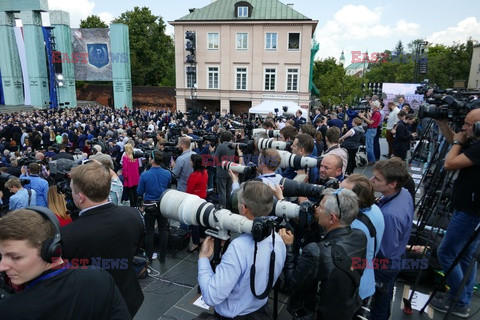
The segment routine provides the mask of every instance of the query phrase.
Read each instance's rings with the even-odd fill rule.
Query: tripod
[[[480,222],[476,227],[474,231],[465,244],[460,252],[456,257],[452,264],[445,273],[445,278],[447,278],[462,258],[472,243],[476,240],[480,233]],[[451,310],[454,305],[458,300],[461,294],[465,287],[468,278],[473,270],[475,263],[479,258],[480,252],[480,247],[479,245],[474,254],[474,258],[471,262],[465,275],[464,276],[454,300],[451,304],[451,306],[448,311],[446,317],[443,319],[447,319],[451,312]],[[437,292],[439,288],[435,288],[428,300],[421,310],[419,311],[422,315],[427,306],[433,298]]]

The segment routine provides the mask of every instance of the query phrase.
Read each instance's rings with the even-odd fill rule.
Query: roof
[[[216,1],[202,8],[196,9],[189,14],[174,21],[208,21],[231,20],[244,20],[248,21],[257,20],[312,20],[290,7],[277,0],[247,0],[241,1],[250,3],[253,7],[250,18],[239,18],[235,17],[235,3],[240,2],[240,0],[216,0]]]
[[[346,67],[345,70],[361,68],[365,67],[366,68],[370,67],[369,66],[369,62],[364,62],[366,63],[360,62],[358,63],[353,63]]]

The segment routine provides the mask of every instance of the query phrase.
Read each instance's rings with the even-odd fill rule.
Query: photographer
[[[367,238],[367,245],[366,260],[369,266],[373,266],[373,260],[376,256],[380,248],[385,227],[384,219],[381,210],[375,203],[375,198],[373,185],[365,176],[358,174],[352,174],[341,183],[340,187],[346,188],[354,191],[358,198],[359,212],[358,216],[352,223],[352,228],[358,229],[364,232]],[[375,292],[375,282],[374,271],[372,267],[366,267],[360,281],[359,294],[360,298],[367,304],[369,303],[367,298],[372,297]]]
[[[474,109],[466,115],[461,132],[455,133],[448,125],[447,120],[435,120],[446,139],[452,146],[445,158],[444,166],[445,170],[451,171],[460,170],[453,186],[451,201],[454,209],[447,231],[438,249],[438,257],[444,271],[449,268],[477,226],[480,222],[480,138],[473,133],[474,125],[480,121],[480,109]],[[453,308],[452,313],[463,317],[468,317],[470,304],[476,277],[476,268],[474,268],[464,288],[458,287],[470,263],[475,258],[473,255],[480,242],[480,238],[476,238],[446,279],[451,291],[442,299],[434,298],[430,305],[437,310],[445,312],[452,307],[452,301],[459,290],[462,290],[458,301]]]
[[[219,164],[223,161],[233,161],[235,157],[235,150],[229,148],[228,146],[230,142],[232,142],[233,137],[232,133],[228,131],[224,131],[219,135],[220,143],[216,148],[213,155],[214,161],[218,162]],[[217,188],[217,192],[219,196],[219,201],[222,206],[226,207],[227,201],[231,192],[232,188],[232,181],[227,171],[223,170],[220,166],[217,166],[216,170]],[[210,147],[210,151],[213,152],[213,147]]]
[[[48,207],[48,191],[49,187],[47,181],[39,176],[41,167],[38,163],[29,163],[29,175],[22,171],[22,176],[21,174],[20,179],[26,179],[30,180],[30,183],[25,185],[25,188],[34,190],[36,194],[36,205],[44,207]]]
[[[188,178],[193,171],[193,167],[191,166],[190,161],[191,155],[195,153],[191,149],[191,141],[190,137],[181,137],[178,141],[177,147],[181,154],[175,161],[172,158],[170,166],[171,166],[173,175],[177,180],[177,190],[184,192],[186,191]]]
[[[198,281],[204,301],[209,305],[215,307],[215,319],[245,319],[270,320],[271,316],[267,307],[268,297],[261,299],[256,298],[251,292],[250,283],[251,267],[255,262],[255,286],[257,292],[264,292],[268,277],[270,272],[274,272],[273,279],[276,281],[282,270],[285,261],[286,249],[278,233],[274,239],[271,235],[259,242],[254,241],[252,235],[243,233],[232,241],[223,255],[220,263],[213,272],[208,258],[214,253],[214,241],[212,237],[207,237],[200,250],[198,265]],[[266,216],[271,212],[273,205],[273,194],[271,188],[260,181],[249,181],[241,184],[238,196],[238,209],[240,214],[252,221],[255,217]],[[275,253],[274,271],[269,268],[272,249]]]
[[[0,301],[0,314],[3,319],[95,319],[131,319],[126,306],[111,276],[102,269],[80,269],[64,262],[61,257],[61,245],[54,241],[62,241],[54,236],[59,227],[53,212],[49,212],[50,216],[44,216],[35,211],[22,209],[9,213],[1,219],[0,228],[0,253],[3,257],[0,261],[0,272],[5,272],[12,285],[26,287],[23,291]],[[47,244],[57,243],[53,247]]]
[[[326,234],[320,242],[312,242],[303,247],[302,253],[293,252],[294,235],[285,229],[280,229],[279,233],[287,246],[287,259],[285,263],[285,270],[287,287],[291,294],[291,300],[288,311],[296,318],[310,315],[310,319],[321,319],[350,320],[360,304],[358,289],[363,269],[352,270],[351,259],[356,258],[364,259],[366,255],[366,247],[367,241],[364,233],[350,227],[358,212],[357,197],[353,191],[346,189],[326,189],[323,193],[323,199],[315,205],[315,216],[319,225],[325,229]]]
[[[10,192],[15,194],[10,197],[9,202],[9,210],[14,210],[27,207],[28,206],[36,206],[36,191],[32,189],[32,190],[27,189],[22,186],[21,181],[17,178],[10,178],[5,184],[5,188],[9,189]]]
[[[369,102],[373,112],[362,112],[358,114],[358,117],[365,121],[367,123],[366,140],[367,158],[368,156],[369,165],[373,165],[378,159],[376,159],[374,151],[374,140],[377,133],[377,128],[381,123],[381,115],[379,111],[380,107],[379,101],[373,101],[373,100]]]
[[[163,154],[159,151],[152,151],[150,162],[151,168],[140,175],[140,179],[137,191],[139,197],[143,198],[144,216],[146,233],[145,238],[145,244],[147,256],[151,263],[154,250],[154,236],[155,222],[157,222],[160,238],[160,252],[159,259],[160,263],[164,263],[167,251],[168,237],[168,220],[161,215],[158,204],[160,196],[170,185],[171,179],[171,173],[167,170],[162,168]],[[142,199],[139,199],[138,203],[141,203]]]

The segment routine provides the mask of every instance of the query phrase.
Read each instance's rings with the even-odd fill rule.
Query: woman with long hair
[[[202,164],[202,156],[198,154],[192,154],[190,162],[194,170],[190,175],[187,183],[187,187],[186,192],[192,194],[196,195],[203,199],[206,199],[207,194],[208,174],[206,169]],[[190,226],[192,234],[192,244],[188,250],[189,253],[193,252],[199,248],[201,241],[201,237],[205,239],[205,228],[201,228],[198,226]]]
[[[127,191],[129,198],[131,207],[137,207],[137,186],[138,188],[140,174],[139,173],[139,163],[138,159],[134,159],[133,154],[133,146],[130,144],[126,144],[124,148],[125,148],[125,153],[122,159],[123,170],[122,171],[124,179],[123,185]]]
[[[65,195],[58,193],[57,185],[54,185],[49,188],[48,193],[48,206],[50,210],[54,212],[58,219],[61,227],[62,227],[72,222],[71,218],[67,211],[66,204]]]

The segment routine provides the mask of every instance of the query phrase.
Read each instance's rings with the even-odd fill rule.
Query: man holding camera
[[[160,238],[160,252],[159,259],[160,263],[164,263],[167,251],[168,237],[168,219],[161,215],[158,202],[162,193],[169,187],[171,180],[171,173],[167,170],[161,167],[163,156],[161,151],[152,151],[150,160],[151,168],[141,174],[137,191],[138,196],[143,198],[144,216],[146,233],[145,238],[145,244],[147,256],[151,263],[154,250],[154,235],[155,221],[157,221]],[[142,203],[140,199],[139,203]]]
[[[96,161],[91,161],[85,164],[73,168],[70,174],[71,182],[72,196],[76,207],[81,210],[77,220],[61,229],[64,246],[64,257],[70,259],[86,259],[91,264],[100,259],[107,262],[101,264],[113,277],[126,303],[132,317],[136,314],[142,303],[144,297],[132,265],[133,258],[142,241],[144,233],[144,225],[139,212],[135,208],[123,206],[116,206],[108,201],[111,181],[110,172],[108,168]]]
[[[214,163],[218,163],[216,170],[217,188],[217,192],[219,196],[219,201],[222,206],[226,208],[227,201],[231,192],[232,188],[232,181],[227,171],[222,169],[220,165],[222,161],[233,161],[235,157],[235,150],[229,148],[229,143],[232,143],[233,136],[231,132],[227,131],[222,131],[219,136],[220,144],[216,148],[213,155]],[[209,151],[213,152],[213,148],[211,146]]]
[[[476,136],[473,130],[476,123],[480,122],[480,109],[476,109],[469,112],[465,118],[461,132],[455,133],[448,125],[447,120],[435,120],[446,139],[452,146],[445,158],[444,166],[445,170],[452,171],[459,170],[458,176],[453,186],[452,195],[452,202],[454,211],[445,235],[438,249],[438,257],[444,271],[450,268],[453,262],[473,233],[480,222],[480,137]],[[470,275],[464,289],[459,286],[472,260],[477,258],[473,256],[479,244],[480,240],[478,236],[471,244],[447,278],[447,283],[450,289],[443,299],[433,299],[431,305],[434,309],[444,312],[453,307],[452,313],[464,317],[468,317],[470,304],[476,277],[476,266]],[[452,307],[453,300],[459,290],[462,292],[456,304]]]
[[[365,259],[367,239],[362,231],[349,227],[358,214],[358,206],[357,197],[353,191],[346,189],[326,189],[323,193],[323,199],[315,204],[315,216],[319,225],[325,229],[326,234],[320,242],[312,242],[303,247],[301,255],[293,251],[294,236],[291,232],[281,228],[279,232],[287,247],[287,259],[285,263],[286,283],[291,295],[291,302],[288,310],[296,317],[310,316],[310,319],[350,319],[361,304],[358,291],[362,269],[352,269],[352,258]]]
[[[366,140],[367,158],[368,156],[369,165],[373,165],[377,160],[375,156],[374,149],[374,140],[377,133],[377,128],[381,123],[381,115],[379,111],[380,107],[380,102],[377,100],[371,100],[370,104],[372,111],[365,114],[365,112],[359,113],[358,117],[359,117],[367,123]]]
[[[223,255],[220,263],[213,272],[208,258],[214,253],[214,239],[208,236],[204,242],[199,253],[198,270],[198,280],[204,301],[215,308],[215,319],[245,319],[270,320],[271,316],[267,307],[268,297],[261,299],[254,296],[250,287],[251,279],[251,267],[255,265],[255,277],[254,281],[256,294],[264,291],[271,272],[275,283],[280,274],[284,264],[286,252],[285,246],[278,234],[273,238],[271,234],[260,242],[255,242],[251,234],[243,234],[232,241]],[[273,193],[269,186],[259,181],[249,181],[241,184],[238,194],[238,209],[240,214],[253,221],[256,217],[266,216],[271,212],[273,205]],[[274,270],[270,270],[270,257],[275,252]]]
[[[61,239],[56,237],[55,233],[60,226],[54,213],[50,211],[44,214],[31,210],[21,209],[9,213],[1,219],[0,228],[0,272],[5,272],[9,283],[24,290],[0,300],[0,314],[2,319],[99,319],[131,319],[126,306],[112,277],[104,270],[76,266],[63,261],[61,257]]]

